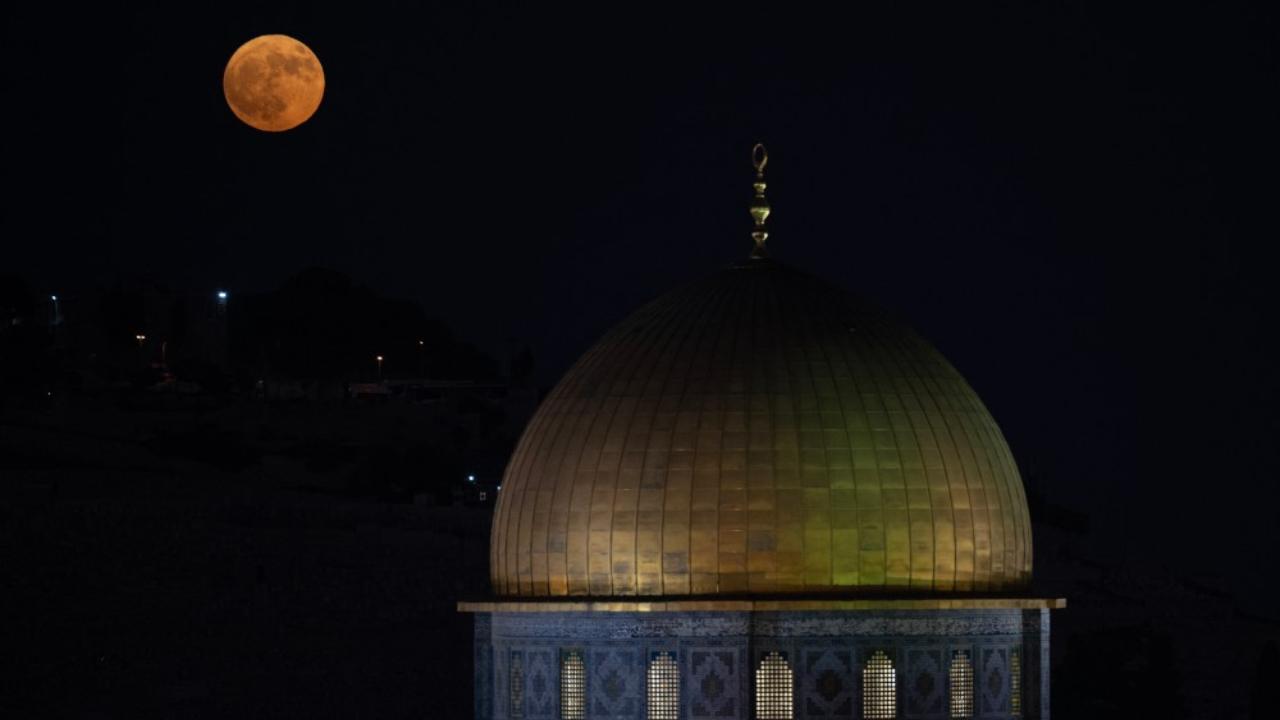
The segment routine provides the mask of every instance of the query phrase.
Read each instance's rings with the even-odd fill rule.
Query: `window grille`
[[[561,661],[560,684],[561,696],[560,700],[562,720],[585,720],[586,696],[585,688],[586,680],[585,668],[581,652],[577,650],[570,650],[562,653]]]
[[[950,717],[954,719],[965,719],[973,717],[974,709],[974,695],[973,668],[967,651],[955,651],[952,656],[949,672],[950,688]]]
[[[756,715],[759,720],[791,720],[793,716],[793,672],[784,654],[774,651],[770,651],[762,657],[756,671]]]
[[[647,673],[647,720],[679,720],[679,670],[673,652],[657,652],[652,654]]]
[[[883,650],[877,650],[865,664],[862,672],[863,690],[863,717],[869,720],[890,720],[896,717],[896,676],[892,661]]]
[[[517,653],[511,656],[509,679],[509,700],[510,704],[509,717],[516,719],[521,719],[525,716],[523,712],[524,686],[524,677],[522,655]]]
[[[1022,713],[1022,702],[1021,689],[1022,681],[1021,672],[1020,651],[1017,649],[1012,649],[1010,656],[1009,676],[1010,678],[1010,715],[1016,717],[1020,717]]]

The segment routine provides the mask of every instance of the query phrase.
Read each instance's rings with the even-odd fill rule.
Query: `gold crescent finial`
[[[757,143],[752,150],[752,163],[756,173],[756,178],[753,184],[755,194],[750,207],[750,213],[754,221],[754,227],[752,235],[755,245],[750,255],[751,259],[761,259],[769,257],[765,245],[769,234],[765,226],[767,219],[771,212],[771,208],[765,196],[766,184],[764,180],[764,171],[768,161],[768,151],[762,143]]]
[[[762,143],[757,143],[752,150],[752,163],[758,174],[763,174],[768,161],[768,155],[767,150]]]

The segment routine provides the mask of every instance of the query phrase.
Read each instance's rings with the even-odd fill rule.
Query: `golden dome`
[[[662,296],[623,321],[583,356],[546,398],[529,424],[506,470],[491,532],[491,581],[502,596],[656,596],[849,593],[934,593],[1013,590],[1028,584],[1032,561],[1029,516],[1020,476],[999,428],[969,385],[932,346],[870,304],[772,260],[756,259]]]

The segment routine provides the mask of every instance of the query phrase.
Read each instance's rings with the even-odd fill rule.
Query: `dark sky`
[[[465,336],[500,355],[511,340],[531,343],[542,374],[552,380],[604,330],[641,302],[681,282],[746,256],[751,144],[768,143],[774,255],[902,313],[953,360],[991,407],[1026,471],[1055,499],[1090,512],[1107,532],[1190,572],[1234,574],[1246,588],[1266,581],[1264,558],[1279,551],[1277,493],[1280,380],[1273,345],[1278,107],[1277,16],[1270,10],[1168,3],[1145,11],[1116,2],[1075,10],[1005,6],[877,15],[763,14],[736,5],[702,18],[683,8],[559,10],[544,3],[513,10],[425,8],[361,2],[323,8],[169,4],[133,11],[80,11],[42,2],[11,11],[4,24],[4,260],[45,292],[138,273],[181,287],[259,291],[312,264],[335,267],[386,294],[417,299]],[[220,87],[224,63],[241,42],[263,33],[287,33],[307,42],[324,64],[328,88],[318,114],[293,132],[266,135],[242,125],[228,110]]]

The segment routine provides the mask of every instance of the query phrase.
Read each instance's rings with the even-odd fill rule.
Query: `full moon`
[[[285,35],[273,34],[256,37],[238,48],[227,63],[223,78],[224,94],[231,109],[240,120],[259,130],[276,132],[292,129],[309,119],[319,106],[324,92],[325,78],[319,60],[304,43]]]

